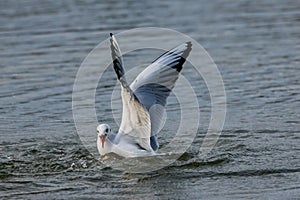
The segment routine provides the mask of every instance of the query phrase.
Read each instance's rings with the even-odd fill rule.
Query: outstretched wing
[[[163,54],[158,58],[150,65],[146,69],[140,73],[130,86],[131,89],[142,104],[146,107],[150,114],[151,128],[151,145],[154,150],[158,148],[157,135],[160,130],[164,124],[164,118],[166,114],[164,106],[165,106],[167,98],[174,87],[177,79],[185,61],[189,54],[192,48],[191,42],[187,42],[183,44],[178,46]]]
[[[110,37],[111,49],[111,54],[113,61],[113,66],[116,73],[117,77],[121,84],[121,92],[123,107],[122,119],[118,134],[118,136],[125,136],[130,138],[130,141],[133,141],[133,143],[136,143],[141,147],[149,151],[153,151],[150,145],[150,141],[151,125],[150,116],[148,111],[139,100],[128,85],[126,81],[125,75],[125,71],[123,67],[123,63],[120,49],[115,37],[113,34],[110,34],[111,38]]]

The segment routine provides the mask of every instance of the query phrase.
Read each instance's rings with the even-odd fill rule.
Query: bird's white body
[[[108,134],[103,147],[102,145],[100,137],[100,131],[99,131],[97,139],[97,147],[100,154],[101,155],[105,155],[110,153],[114,153],[120,156],[125,157],[137,157],[142,156],[153,155],[156,153],[152,150],[153,151],[148,151],[144,149],[141,149],[137,144],[133,143],[130,139],[123,136],[120,136],[121,138],[116,139],[117,136],[114,136],[117,134],[112,133],[108,133]],[[104,126],[108,127],[110,126],[106,124],[102,124],[97,127],[97,130],[101,130],[101,126],[105,125]],[[109,137],[109,136],[113,136],[114,137]]]

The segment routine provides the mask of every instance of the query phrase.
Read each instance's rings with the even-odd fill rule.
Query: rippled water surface
[[[14,199],[85,199],[89,198],[102,199],[254,199],[292,199],[300,198],[300,81],[300,4],[296,1],[265,0],[261,1],[155,1],[104,2],[88,1],[12,1],[0,1],[0,84],[0,180],[0,197]],[[78,68],[89,52],[111,32],[117,33],[128,29],[148,26],[171,28],[191,36],[205,48],[218,66],[224,80],[227,96],[227,112],[225,125],[221,136],[215,147],[205,159],[197,155],[208,126],[210,115],[210,98],[204,82],[200,80],[202,90],[198,96],[201,113],[201,126],[192,146],[174,163],[158,171],[142,174],[131,174],[118,171],[107,166],[85,149],[77,135],[72,115],[72,88]],[[98,85],[96,101],[98,120],[113,122],[112,116],[106,116],[102,114],[111,111],[110,98],[101,95],[102,91],[111,91],[115,85],[115,75],[112,70],[107,72],[107,83]],[[153,51],[141,51],[132,53],[125,58],[126,64],[134,66],[137,60],[150,63],[158,54]],[[169,138],[161,134],[162,145],[167,144]],[[169,106],[170,112],[178,111],[175,103]]]

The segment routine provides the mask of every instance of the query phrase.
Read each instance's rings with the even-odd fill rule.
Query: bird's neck
[[[104,146],[102,146],[102,144],[99,138],[97,140],[97,145],[98,151],[102,156],[111,152],[112,152],[112,147],[113,145],[110,140],[106,140],[104,144]]]

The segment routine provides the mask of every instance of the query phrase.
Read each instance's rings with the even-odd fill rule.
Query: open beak
[[[106,139],[106,136],[102,135],[99,136],[102,146],[102,148],[104,148],[104,144]]]

